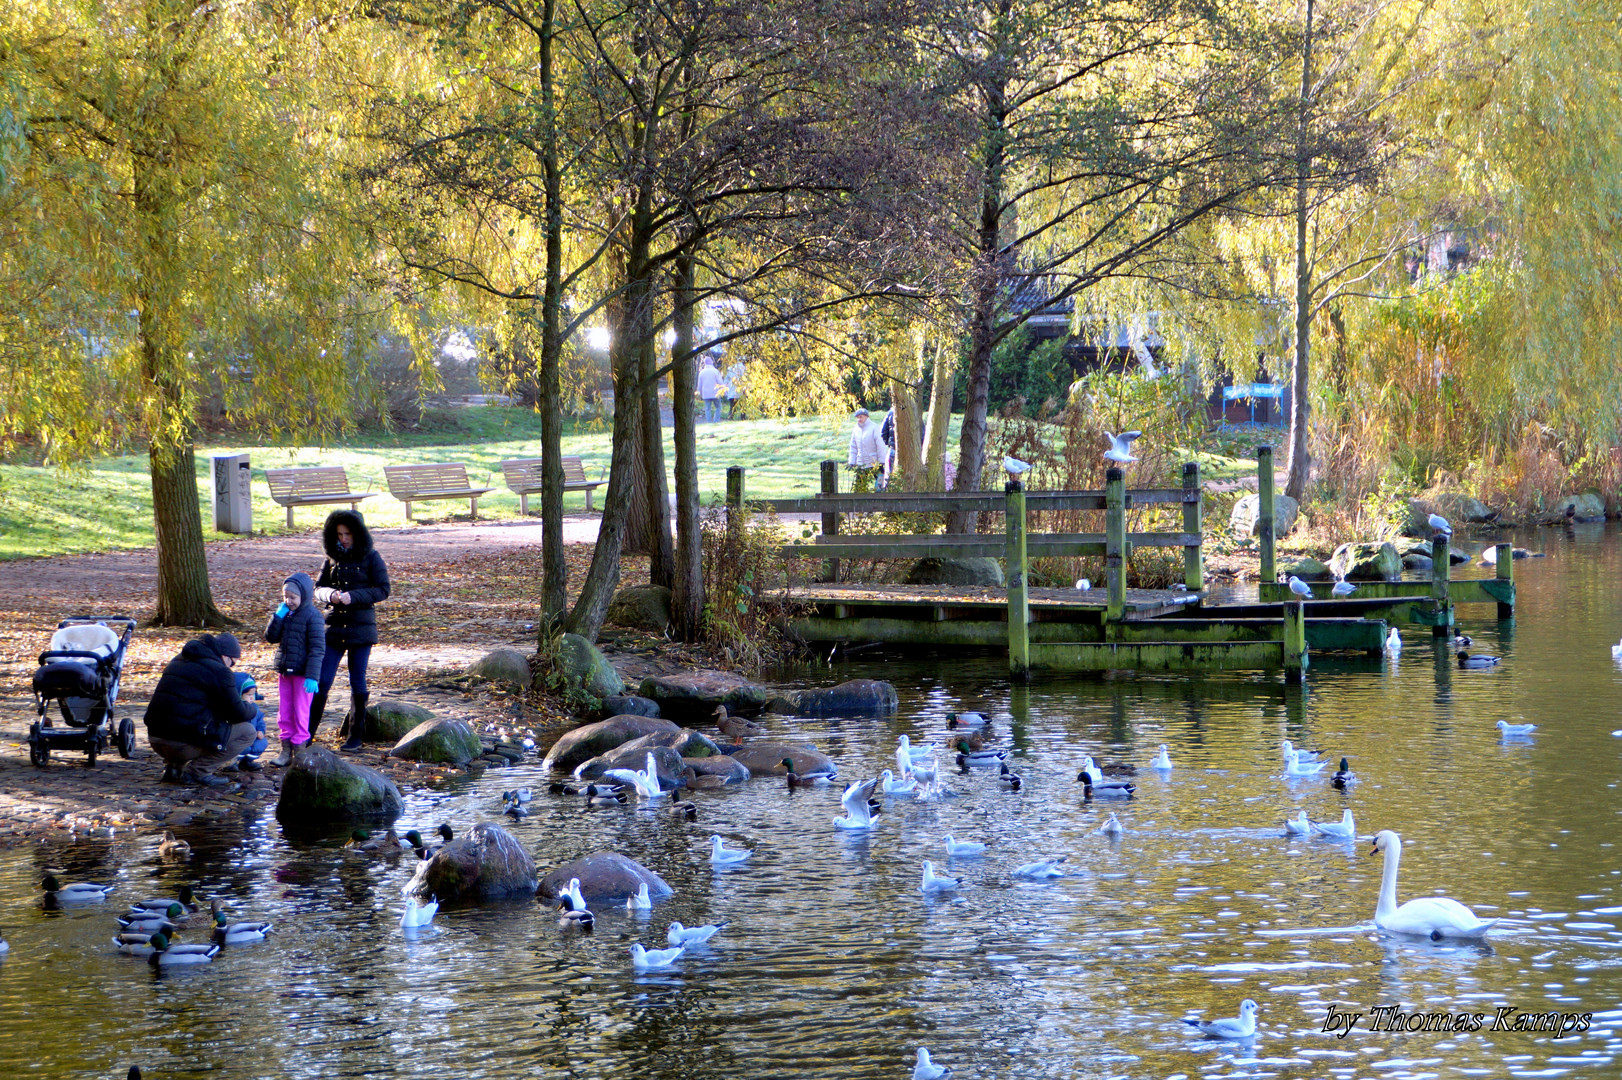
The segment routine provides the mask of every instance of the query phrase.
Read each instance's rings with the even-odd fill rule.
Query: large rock
[[[747,768],[753,776],[783,776],[784,772],[781,763],[784,758],[792,758],[795,773],[802,776],[826,776],[831,778],[837,775],[837,767],[833,761],[819,751],[807,745],[770,741],[756,741],[740,747],[729,747],[729,755]]]
[[[1340,545],[1332,557],[1329,565],[1337,576],[1350,580],[1390,580],[1398,577],[1402,567],[1402,560],[1396,548],[1389,542],[1376,543],[1352,543]]]
[[[367,742],[395,743],[408,732],[419,725],[435,718],[434,713],[423,707],[392,699],[384,699],[367,706],[365,725],[365,738]]]
[[[1569,517],[1578,522],[1601,522],[1605,520],[1606,512],[1604,499],[1597,494],[1586,493],[1563,496],[1552,508],[1555,515],[1562,517]]]
[[[376,770],[355,764],[322,747],[311,746],[300,753],[283,775],[277,810],[278,819],[288,825],[319,825],[351,821],[393,819],[403,811],[403,799],[395,783]]]
[[[990,586],[1000,587],[1006,584],[1001,564],[995,559],[987,557],[958,559],[927,558],[916,561],[909,569],[905,579],[906,584],[925,585]]]
[[[1283,575],[1300,577],[1303,581],[1326,580],[1333,580],[1333,573],[1328,565],[1318,560],[1310,558],[1300,558],[1293,562],[1281,564],[1278,568]]]
[[[656,585],[625,587],[616,592],[606,614],[606,621],[617,626],[645,630],[663,634],[670,627],[672,592],[668,587]]]
[[[657,701],[635,695],[614,695],[603,699],[603,703],[600,712],[600,719],[621,715],[657,717],[661,715]]]
[[[746,782],[751,776],[750,770],[740,762],[730,755],[713,755],[706,757],[686,757],[682,759],[684,767],[691,767],[698,776],[720,776],[730,784]]]
[[[580,879],[580,890],[586,901],[626,899],[637,894],[641,885],[647,884],[651,898],[669,897],[674,891],[660,876],[633,860],[614,852],[598,851],[575,860],[548,873],[539,881],[538,894],[543,900],[554,901],[574,877]]]
[[[681,755],[668,746],[649,744],[645,739],[639,739],[606,754],[589,759],[576,767],[573,774],[578,780],[595,781],[612,769],[640,771],[646,767],[648,756],[652,754],[661,789],[668,790],[679,785],[683,766]],[[650,736],[650,740],[661,736]]]
[[[644,678],[637,693],[657,702],[662,715],[682,723],[710,722],[717,706],[725,706],[730,714],[747,716],[759,714],[772,696],[766,689],[733,676],[718,672],[695,672],[690,673]]]
[[[533,677],[526,654],[514,648],[505,647],[492,650],[468,669],[468,674],[504,685],[513,690],[520,692],[527,691],[532,685]]]
[[[1495,520],[1499,514],[1478,499],[1459,492],[1442,492],[1423,498],[1409,499],[1404,531],[1412,536],[1429,537],[1432,531],[1428,523],[1429,514],[1435,513],[1447,519],[1451,525],[1486,523]]]
[[[564,675],[570,685],[578,687],[594,697],[605,698],[622,694],[624,690],[623,679],[601,651],[583,637],[575,634],[563,634],[560,641],[559,656]]]
[[[899,702],[896,690],[888,682],[866,679],[859,679],[845,682],[832,687],[800,691],[794,695],[796,711],[804,716],[837,716],[888,715],[897,711]]]
[[[1235,504],[1230,514],[1230,529],[1236,536],[1259,536],[1260,495],[1253,493],[1242,496]],[[1294,526],[1299,516],[1299,504],[1297,500],[1285,494],[1275,492],[1273,517],[1275,538],[1283,538]]]
[[[586,760],[606,753],[626,743],[650,734],[676,732],[680,730],[678,725],[667,719],[632,715],[621,715],[580,727],[564,735],[551,749],[543,762],[544,767],[557,771],[571,771]]]
[[[1434,566],[1433,559],[1428,555],[1413,553],[1402,556],[1402,566],[1409,570],[1432,570]]]
[[[431,897],[443,903],[465,899],[500,900],[533,896],[537,886],[536,869],[533,860],[523,845],[499,825],[485,822],[474,825],[466,834],[437,849],[429,859],[421,863],[407,888],[408,894],[425,900]]]
[[[434,719],[423,723],[403,736],[389,752],[388,756],[416,761],[463,765],[479,756],[482,751],[480,741],[476,733],[463,721],[448,719]]]

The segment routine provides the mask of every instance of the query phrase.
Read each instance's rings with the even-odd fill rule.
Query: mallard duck
[[[127,955],[142,957],[151,956],[155,950],[151,940],[158,932],[124,931],[116,935],[112,941],[119,951]]]
[[[715,775],[699,775],[692,766],[686,766],[683,770],[682,777],[684,787],[695,790],[709,790],[723,788],[729,785],[726,777]]]
[[[1501,658],[1483,654],[1472,655],[1462,649],[1457,652],[1458,667],[1465,669],[1483,669],[1493,667],[1501,663]]]
[[[1019,791],[1022,786],[1022,778],[1010,770],[1005,762],[1000,768],[998,779],[1001,786],[1008,790]]]
[[[218,945],[241,945],[262,941],[272,929],[272,924],[264,921],[247,921],[228,923],[224,913],[219,913],[215,917],[212,939]]]
[[[718,706],[715,712],[717,726],[725,736],[736,739],[746,736],[758,736],[767,734],[767,730],[764,726],[741,717],[730,716],[724,706]]]
[[[949,713],[947,717],[947,727],[954,728],[968,726],[987,727],[992,722],[985,716],[978,712],[964,712],[962,713]]]
[[[965,737],[960,737],[955,745],[963,752],[967,753],[982,750],[985,746],[985,740],[981,732],[975,732]],[[968,749],[963,751],[963,746],[966,741]]]
[[[171,920],[181,918],[185,913],[178,903],[174,903],[164,912],[145,910],[140,913],[127,915],[119,918],[118,923],[123,930],[131,932],[143,932],[149,937],[154,933],[163,933],[172,937],[177,928]]]
[[[1085,755],[1082,760],[1081,768],[1098,776],[1109,777],[1136,777],[1138,769],[1133,765],[1121,763],[1098,763],[1089,755]]]
[[[566,892],[559,897],[560,916],[558,922],[559,928],[589,931],[595,926],[595,916],[582,905],[578,908],[574,906],[573,898]]]
[[[595,785],[587,785],[584,793],[588,807],[603,807],[624,805],[629,802],[629,796],[625,791],[616,786],[609,786],[599,787]]]
[[[212,928],[221,910],[221,900],[217,897],[210,901],[209,911],[182,912],[178,917],[171,912],[168,916],[168,920],[177,930]]]
[[[1132,798],[1137,786],[1129,782],[1107,780],[1083,769],[1076,779],[1084,784],[1084,799],[1105,798]]]
[[[149,940],[153,950],[148,961],[155,966],[208,963],[213,960],[220,950],[219,944],[172,944],[167,936],[162,934],[154,934]]]
[[[182,861],[189,858],[191,854],[191,846],[185,841],[177,839],[172,830],[165,830],[158,846],[158,853],[164,860]]]
[[[513,801],[506,804],[503,810],[503,815],[517,821],[523,820],[529,816],[529,811],[520,803]]]
[[[958,739],[955,745],[957,752],[956,761],[960,769],[973,768],[988,768],[1000,766],[1007,757],[1007,751],[989,750],[973,750],[968,739]]]
[[[1450,640],[1450,647],[1456,650],[1462,650],[1470,648],[1473,644],[1473,639],[1467,635],[1460,634]]]
[[[177,898],[155,898],[132,903],[130,909],[133,914],[145,911],[167,912],[171,906],[177,904],[189,911],[198,910],[192,885],[186,884],[180,887]]]
[[[81,882],[64,885],[53,875],[48,874],[41,880],[41,886],[48,901],[63,904],[78,904],[103,902],[116,886]]]
[[[792,758],[786,757],[779,762],[786,771],[787,784],[790,788],[801,787],[825,786],[831,782],[827,776],[801,776],[795,772]]]
[[[690,801],[677,801],[666,808],[666,812],[688,821],[696,821],[698,816],[698,806]]]
[[[527,803],[532,801],[533,795],[532,789],[525,787],[502,792],[503,803],[508,802]]]
[[[1341,757],[1339,769],[1331,778],[1332,786],[1343,789],[1350,784],[1356,782],[1356,778],[1349,766],[1348,758]]]

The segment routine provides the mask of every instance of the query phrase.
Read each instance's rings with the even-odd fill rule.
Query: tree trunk
[[[673,584],[675,559],[671,539],[669,486],[666,474],[658,390],[656,343],[653,336],[653,320],[651,310],[647,319],[638,326],[646,325],[647,333],[638,350],[641,391],[643,399],[641,421],[642,462],[647,512],[645,526],[647,531],[642,544],[650,557],[649,574],[651,584],[669,587]],[[649,285],[648,294],[650,307],[655,290]]]
[[[672,349],[671,396],[674,415],[674,440],[676,504],[676,534],[672,608],[675,636],[682,641],[697,641],[702,631],[702,614],[705,601],[702,562],[700,519],[701,513],[696,454],[696,422],[692,405],[696,388],[696,358],[693,354],[693,296],[695,285],[695,262],[688,256],[677,260],[673,319],[675,339]]]
[[[221,627],[233,624],[217,609],[212,597],[205,555],[193,444],[188,440],[181,448],[165,452],[156,447],[149,449],[157,555],[158,583],[157,605],[151,623],[160,626],[200,626]]]
[[[934,362],[930,401],[926,426],[924,455],[927,490],[945,491],[946,481],[944,469],[953,395],[955,384],[954,355],[942,345],[937,344]]]
[[[1307,137],[1310,120],[1311,68],[1314,0],[1306,0],[1299,121],[1296,199],[1294,348],[1292,377],[1292,394],[1285,494],[1302,503],[1310,474],[1309,425],[1309,367],[1312,294],[1312,271],[1308,248],[1308,182],[1311,160]]]
[[[918,399],[912,387],[901,380],[891,379],[891,385],[896,453],[896,471],[900,474],[905,490],[916,490],[922,475],[921,446],[921,420]]]
[[[549,641],[563,617],[567,600],[567,568],[563,540],[563,470],[561,462],[561,381],[563,261],[563,200],[555,118],[553,44],[556,0],[544,0],[539,55],[543,121],[542,169],[545,198],[545,243],[546,261],[541,310],[542,342],[537,403],[541,418],[542,494],[542,610],[537,625],[540,641]]]

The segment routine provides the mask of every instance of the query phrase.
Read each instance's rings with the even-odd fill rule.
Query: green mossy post
[[[1301,683],[1308,662],[1304,612],[1305,606],[1303,601],[1284,604],[1283,637],[1283,658],[1286,682]]]
[[[826,495],[838,495],[838,474],[839,462],[825,459],[820,466],[821,494]],[[839,535],[839,515],[835,513],[823,513],[822,518],[822,534],[828,536]],[[835,584],[839,579],[839,559],[827,559],[824,564],[823,580]]]
[[[1202,537],[1202,509],[1199,464],[1190,461],[1183,466],[1183,486],[1184,492],[1183,515],[1183,531],[1191,536]],[[1191,591],[1203,591],[1203,546],[1184,547],[1185,575],[1185,585]]]
[[[1444,534],[1436,534],[1432,540],[1432,571],[1431,596],[1439,604],[1440,616],[1432,626],[1433,637],[1451,636],[1454,623],[1449,591],[1451,566],[1448,537]]]
[[[740,513],[743,507],[744,493],[745,469],[739,466],[729,466],[726,471],[726,502],[729,509]]]
[[[1016,679],[1026,679],[1029,673],[1028,600],[1027,588],[1028,570],[1026,535],[1026,507],[1025,492],[1019,480],[1009,480],[1005,486],[1006,498],[1005,518],[1006,530],[1007,643],[1011,675]]]
[[[1277,580],[1274,528],[1274,509],[1275,505],[1273,451],[1270,445],[1257,446],[1258,514],[1257,523],[1260,545],[1260,562],[1259,575],[1260,581],[1270,583]]]
[[[1125,595],[1125,501],[1124,474],[1121,469],[1112,467],[1106,471],[1106,521],[1105,572],[1107,591],[1106,622],[1120,621],[1124,613]]]
[[[1495,577],[1499,581],[1513,583],[1514,578],[1513,561],[1513,546],[1509,543],[1498,543],[1496,547]],[[1513,621],[1515,608],[1513,603],[1506,603],[1500,600],[1497,604],[1497,616],[1500,621]]]

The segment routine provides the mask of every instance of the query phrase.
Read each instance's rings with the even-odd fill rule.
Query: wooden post
[[[736,466],[729,466],[726,471],[726,502],[730,510],[741,511],[743,506],[744,494],[745,471],[744,467]]]
[[[1442,617],[1432,628],[1433,636],[1451,636],[1453,625],[1453,614],[1449,596],[1451,564],[1448,536],[1439,533],[1432,537],[1432,598],[1440,604]]]
[[[1008,616],[1007,629],[1010,674],[1017,679],[1027,678],[1029,673],[1028,602],[1027,584],[1028,570],[1026,534],[1026,500],[1022,483],[1011,479],[1005,486],[1006,498],[1005,518],[1006,530],[1006,571]]]
[[[1183,467],[1184,502],[1183,507],[1183,532],[1202,537],[1202,501],[1198,462],[1188,462]],[[1202,546],[1184,547],[1185,585],[1191,591],[1203,590],[1203,569]]]
[[[1304,602],[1296,601],[1284,604],[1283,643],[1283,657],[1286,681],[1293,684],[1303,681],[1307,658],[1304,612]]]
[[[1120,468],[1112,467],[1106,471],[1106,516],[1105,575],[1108,595],[1105,622],[1119,621],[1124,613],[1125,570],[1124,563],[1125,537],[1125,502],[1124,473]]]
[[[838,476],[839,462],[825,459],[820,466],[821,493],[825,495],[833,495],[838,493]],[[839,535],[839,515],[835,513],[823,513],[821,529],[824,536]],[[827,559],[824,564],[824,580],[835,583],[839,580],[840,567],[838,559]]]
[[[1275,556],[1274,515],[1275,500],[1274,484],[1273,447],[1265,445],[1257,446],[1258,508],[1257,529],[1259,533],[1260,549],[1260,563],[1259,580],[1273,584],[1277,579]]]
[[[1498,580],[1513,582],[1514,578],[1513,561],[1513,545],[1509,543],[1498,543],[1496,547],[1497,560],[1495,566],[1495,575]],[[1497,605],[1497,616],[1499,620],[1514,620],[1514,605],[1500,602]]]

